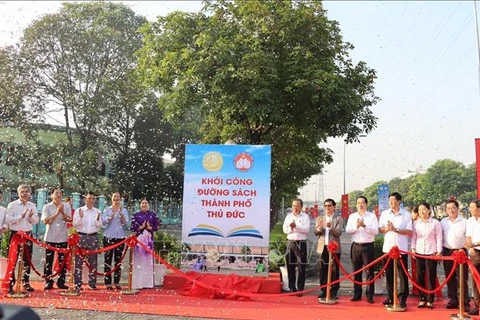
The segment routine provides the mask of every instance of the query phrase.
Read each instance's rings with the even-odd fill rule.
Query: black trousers
[[[52,276],[52,270],[54,258],[55,251],[49,249],[45,249],[45,257],[44,276]],[[57,280],[57,285],[64,285],[66,276],[66,264],[60,271],[59,276]],[[46,242],[46,244],[56,248],[67,248],[67,242],[60,243]],[[65,257],[65,253],[58,253],[58,259],[59,267],[61,267]],[[53,283],[53,279],[46,279],[45,281],[48,285],[48,283]]]
[[[329,254],[327,246],[325,246],[320,258],[319,263],[319,282],[322,286],[327,284],[328,278]],[[332,262],[332,267],[331,282],[335,281],[339,279],[339,268],[337,264],[336,259],[332,256],[333,261]],[[336,283],[331,286],[331,297],[337,297],[339,288],[340,288],[340,283]],[[321,289],[322,295],[326,295],[327,288],[325,287]],[[342,253],[335,253],[339,261]]]
[[[298,241],[290,241],[290,239],[287,243],[287,252],[286,257],[287,269],[289,284],[289,288],[291,292],[302,291],[304,290],[305,282],[305,272],[307,260],[307,245],[306,241],[302,240]],[[296,279],[296,274],[295,269],[298,268],[298,279]]]
[[[399,280],[398,291],[398,297],[400,301],[406,303],[409,293],[409,285],[408,278],[406,274],[400,264],[400,260],[399,259],[397,266]],[[393,289],[394,275],[393,277],[394,271],[394,260],[392,259],[388,264],[386,269],[386,273],[388,297],[393,300]],[[408,267],[408,255],[405,254],[400,256],[400,258],[405,266]]]
[[[459,269],[458,266],[454,273],[450,279],[447,283],[447,287],[448,297],[450,301],[454,304],[459,304],[459,281],[463,281],[464,300],[464,304],[469,304],[470,300],[469,292],[468,287],[468,273],[466,269],[463,273],[463,279],[459,279],[460,275],[459,274]],[[452,270],[455,261],[449,260],[443,260],[443,265],[446,278]],[[444,247],[442,251],[442,256],[451,256],[455,250],[449,249]],[[464,250],[467,255],[466,249],[461,249]]]
[[[357,243],[353,242],[351,246],[351,259],[354,272],[361,269],[365,266],[371,263],[374,259],[374,243]],[[373,298],[374,294],[374,283],[367,286],[366,290],[366,294],[367,298]],[[366,270],[366,280],[369,281],[374,278],[374,266],[372,266]],[[362,286],[354,283],[354,297],[361,297],[362,293]],[[355,274],[354,279],[357,282],[362,282],[362,273],[357,273],[359,274]]]
[[[109,272],[119,263],[124,251],[125,244],[123,244],[111,250],[105,251],[104,256],[104,271],[105,273]],[[103,246],[105,247],[110,246],[125,240],[124,238],[111,238],[103,237]],[[121,276],[121,266],[114,273],[114,284],[119,284]],[[104,280],[106,285],[112,285],[112,278],[111,274],[105,276]],[[112,257],[114,262],[112,267]]]
[[[22,257],[23,263],[23,285],[25,285],[29,284],[30,274],[30,268],[31,270],[30,264],[27,258],[27,254],[26,252],[28,249],[29,255],[32,259],[32,252],[33,246],[32,241],[27,240],[25,243],[24,248],[24,252]],[[16,281],[16,274],[15,270],[14,270],[10,283],[10,288],[14,288],[13,287]],[[9,244],[11,244],[13,237],[18,231],[10,230],[10,235]],[[16,255],[16,260],[18,260],[18,256],[20,252],[20,247],[19,245],[18,250],[19,250]],[[31,236],[31,231],[25,233]]]
[[[436,284],[437,270],[437,261],[435,260],[425,258],[421,257],[417,257],[416,266],[417,282],[420,286],[425,288],[429,290],[433,290]],[[427,294],[420,289],[418,290],[419,294],[420,300],[432,303],[434,302],[435,293]],[[425,283],[425,275],[427,275],[427,283]]]

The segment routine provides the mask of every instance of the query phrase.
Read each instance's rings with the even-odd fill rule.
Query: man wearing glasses
[[[314,234],[319,237],[317,247],[317,252],[320,256],[319,263],[319,277],[320,285],[324,287],[321,288],[321,293],[318,297],[319,299],[325,299],[327,290],[326,286],[327,282],[328,274],[329,257],[328,244],[334,241],[339,245],[335,253],[339,261],[341,254],[341,247],[340,236],[342,235],[344,222],[343,217],[335,215],[336,203],[333,199],[326,199],[323,204],[325,213],[317,218],[315,227]],[[339,279],[339,268],[334,257],[331,262],[332,264],[332,271],[331,282],[335,281]],[[331,299],[337,299],[337,294],[340,287],[339,282],[331,286]]]

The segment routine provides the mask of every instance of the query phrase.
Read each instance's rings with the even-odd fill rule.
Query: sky
[[[377,127],[358,143],[344,145],[342,138],[331,139],[321,145],[334,151],[333,163],[326,165],[323,176],[314,176],[300,192],[300,196],[308,202],[328,198],[339,199],[343,191],[361,190],[379,180],[389,180],[395,177],[402,177],[413,171],[426,169],[438,160],[447,158],[469,164],[475,161],[474,138],[480,138],[480,127],[477,120],[480,116],[479,61],[476,37],[473,1],[325,1],[324,5],[329,19],[338,21],[345,41],[352,43],[355,47],[349,55],[354,62],[363,61],[377,72],[375,93],[381,100],[372,109],[378,120]],[[53,13],[59,9],[61,2],[27,1],[0,1],[0,46],[13,45],[18,41],[22,31],[30,22],[46,13]],[[174,10],[197,11],[203,5],[198,1],[123,1],[136,12],[151,21]]]

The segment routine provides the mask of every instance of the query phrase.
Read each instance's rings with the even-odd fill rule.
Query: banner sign
[[[190,249],[182,255],[182,270],[187,271],[205,271],[212,272],[265,275],[268,269],[267,264],[270,230],[270,191],[271,147],[267,145],[186,145],[182,229],[182,242]]]
[[[385,210],[389,209],[388,199],[389,195],[389,188],[388,184],[380,184],[378,187],[377,196],[378,194],[378,202],[379,210],[380,214]]]

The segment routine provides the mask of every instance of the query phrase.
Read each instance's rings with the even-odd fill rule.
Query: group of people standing
[[[113,193],[111,198],[112,204],[101,211],[94,207],[96,196],[91,191],[84,196],[85,205],[73,211],[70,201],[62,199],[63,194],[61,189],[55,188],[51,190],[51,202],[45,204],[42,211],[41,220],[46,226],[44,242],[51,247],[67,249],[68,228],[74,226],[79,236],[78,248],[85,250],[96,250],[100,248],[100,239],[105,247],[114,245],[126,240],[128,229],[136,234],[138,240],[152,250],[154,233],[159,228],[159,220],[154,212],[150,211],[147,199],[142,199],[140,203],[140,211],[136,212],[130,220],[128,212],[121,203],[121,196],[119,192]],[[40,218],[37,212],[35,204],[29,201],[31,196],[31,188],[27,185],[20,185],[17,189],[19,199],[10,202],[6,208],[0,206],[0,234],[10,232],[10,243],[17,232],[22,231],[31,236],[33,225],[39,222]],[[134,249],[132,289],[149,288],[154,287],[153,270],[153,257],[137,244]],[[125,243],[104,252],[104,282],[107,290],[121,290],[121,260],[124,255]],[[87,264],[89,271],[88,287],[93,290],[97,289],[97,274],[98,254],[88,254],[84,256],[77,254],[75,258],[75,270],[74,274],[75,290],[79,291],[82,287],[82,275],[83,263]],[[27,241],[24,248],[23,263],[24,268],[22,281],[23,289],[30,292],[35,290],[30,284],[30,261],[32,254],[32,241]],[[46,248],[45,253],[44,277],[46,277],[44,290],[49,290],[53,288],[54,280],[52,276],[55,250]],[[58,252],[58,263],[60,267],[56,283],[58,289],[69,289],[65,282],[67,270],[64,262],[65,254]],[[15,271],[10,282],[9,293],[13,293],[13,288],[15,282]],[[103,238],[99,239],[98,232],[104,227]],[[3,195],[0,190],[0,201]]]
[[[416,282],[420,287],[432,292],[438,286],[437,265],[442,256],[452,256],[455,251],[464,251],[469,257],[476,269],[480,273],[480,200],[472,200],[468,207],[472,217],[466,220],[459,213],[459,203],[455,200],[448,200],[446,204],[447,216],[440,221],[432,217],[430,205],[424,202],[413,208],[411,213],[400,207],[402,196],[397,192],[392,192],[388,200],[389,208],[381,213],[379,218],[373,213],[367,210],[368,199],[360,195],[356,200],[357,212],[350,214],[345,227],[343,217],[335,214],[336,204],[333,199],[327,199],[323,202],[325,214],[318,217],[315,222],[314,233],[318,238],[317,247],[320,288],[319,301],[326,298],[326,288],[329,264],[332,263],[331,286],[331,299],[337,299],[340,283],[335,283],[339,278],[339,267],[336,261],[340,261],[341,253],[341,238],[343,230],[351,235],[350,256],[353,272],[358,271],[374,261],[375,255],[374,241],[377,234],[384,234],[382,252],[389,253],[394,246],[398,247],[401,253],[399,258],[407,269],[408,264],[408,252],[412,253],[412,269],[415,268]],[[301,199],[297,199],[292,202],[292,212],[286,216],[282,228],[287,237],[287,267],[290,292],[300,292],[304,290],[305,280],[305,269],[307,262],[307,239],[310,229],[309,216],[302,211],[303,203]],[[479,289],[473,280],[474,306],[470,309],[470,298],[468,292],[468,272],[463,272],[463,278],[459,280],[459,268],[456,269],[447,283],[448,297],[447,309],[459,308],[459,282],[463,281],[464,310],[471,315],[478,315],[480,298]],[[406,308],[406,302],[409,295],[409,285],[408,276],[398,264],[398,275],[399,279],[398,294],[399,307]],[[389,263],[386,267],[386,286],[388,295],[383,304],[388,306],[393,305],[394,263]],[[433,309],[435,293],[426,293],[419,288],[419,302],[417,307]],[[354,275],[354,289],[351,301],[362,301],[362,271]],[[374,303],[374,283],[366,286],[365,294],[368,303]],[[454,264],[454,260],[442,260],[446,276],[450,275]],[[335,258],[330,261],[328,246],[333,241],[337,242]],[[374,265],[365,270],[367,283],[374,278]],[[298,268],[298,279],[295,275]]]

